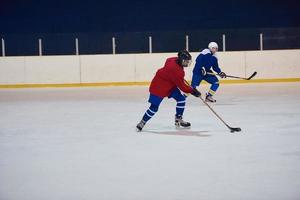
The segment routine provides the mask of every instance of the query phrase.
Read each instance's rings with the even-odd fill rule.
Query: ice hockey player
[[[149,90],[150,94],[148,102],[150,103],[150,106],[145,113],[141,121],[136,125],[137,131],[142,131],[143,128],[147,121],[151,119],[155,114],[157,112],[161,102],[166,97],[175,99],[177,103],[176,107],[175,124],[176,128],[188,128],[192,125],[188,122],[184,121],[182,117],[184,112],[186,96],[180,92],[189,93],[198,98],[201,94],[198,90],[192,87],[185,83],[184,76],[185,76],[184,67],[188,67],[192,62],[192,58],[189,52],[185,50],[181,50],[183,51],[179,51],[177,57],[172,57],[167,59],[163,67],[158,70],[151,83]]]
[[[208,45],[208,49],[204,49],[199,55],[196,60],[196,63],[194,67],[193,72],[192,82],[191,84],[193,88],[195,88],[200,85],[201,81],[204,80],[211,84],[210,90],[209,91],[206,95],[206,101],[209,102],[216,102],[216,101],[213,97],[213,96],[216,92],[219,86],[219,82],[218,78],[214,75],[209,73],[213,73],[211,69],[211,68],[222,78],[226,78],[226,73],[222,72],[218,65],[218,60],[216,56],[216,52],[218,51],[218,46],[216,42],[210,42]]]

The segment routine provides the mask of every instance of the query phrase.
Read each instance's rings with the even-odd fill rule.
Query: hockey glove
[[[227,76],[224,72],[220,72],[219,75],[221,78],[226,78]]]
[[[200,97],[201,95],[201,93],[195,88],[193,88],[193,92],[192,90],[191,94],[196,97]]]
[[[204,66],[203,68],[202,66],[201,70],[202,76],[205,76],[207,73]]]

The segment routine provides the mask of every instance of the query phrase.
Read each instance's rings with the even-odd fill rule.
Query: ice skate
[[[190,123],[183,120],[182,117],[183,116],[175,116],[175,124],[176,128],[190,128],[191,126],[191,124]]]
[[[143,128],[146,123],[146,122],[142,120],[137,124],[136,129],[137,132],[141,132]]]
[[[206,96],[205,101],[208,102],[214,103],[217,101],[211,96],[213,95],[206,94]]]

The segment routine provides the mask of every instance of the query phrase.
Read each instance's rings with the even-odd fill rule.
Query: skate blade
[[[192,126],[187,127],[177,126],[175,126],[176,130],[184,130],[192,128],[190,127]]]
[[[210,103],[216,103],[216,101],[205,100],[205,102]]]

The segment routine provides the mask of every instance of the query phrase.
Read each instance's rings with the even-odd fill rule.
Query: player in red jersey
[[[149,89],[150,95],[148,102],[151,104],[149,108],[145,113],[141,121],[136,125],[137,131],[141,131],[148,120],[150,120],[158,110],[160,104],[165,97],[174,98],[177,102],[176,108],[175,123],[176,128],[184,127],[182,128],[188,128],[192,125],[190,123],[183,120],[182,117],[184,110],[185,106],[185,102],[186,96],[181,93],[181,91],[185,93],[190,93],[196,97],[199,97],[201,94],[198,90],[193,88],[185,83],[184,78],[185,74],[184,67],[188,67],[191,63],[192,58],[188,51],[183,50],[179,52],[177,57],[172,57],[167,59],[164,66],[156,72],[156,74],[152,81]]]

